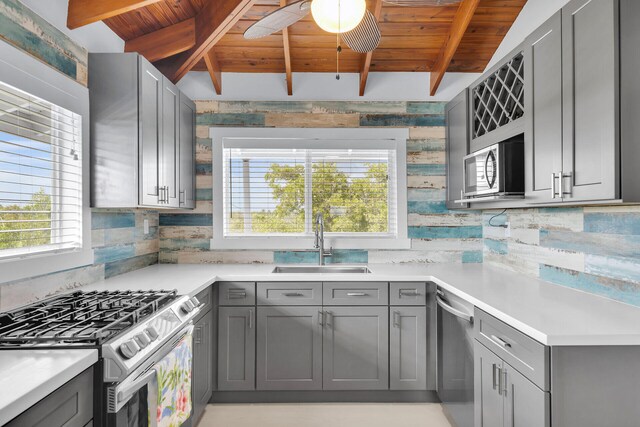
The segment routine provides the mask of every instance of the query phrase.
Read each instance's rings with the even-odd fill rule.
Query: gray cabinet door
[[[194,326],[193,339],[193,368],[192,379],[193,421],[197,422],[200,418],[212,394],[213,387],[212,354],[214,347],[212,341],[212,334],[213,318],[212,311],[210,311],[198,319]]]
[[[447,197],[446,206],[450,209],[462,209],[470,207],[465,203],[457,203],[454,201],[462,199],[462,193],[464,188],[463,173],[464,164],[463,159],[469,152],[469,131],[468,100],[468,91],[466,88],[462,93],[457,96],[446,105],[445,113],[446,127],[446,149],[447,181],[446,185]]]
[[[258,390],[322,390],[322,327],[321,306],[307,306],[303,307],[281,306],[279,307],[259,307],[257,319],[257,366],[256,377]]]
[[[388,307],[373,307],[352,306],[348,307],[325,307],[323,343],[323,390],[375,390],[388,389],[388,350],[389,346],[388,335]]]
[[[143,57],[139,57],[139,136],[139,183],[140,187],[139,204],[149,206],[157,206],[159,202],[160,173],[159,166],[160,159],[161,121],[161,112],[163,86],[162,81],[164,76]]]
[[[219,312],[218,355],[218,388],[223,391],[236,390],[255,390],[255,307],[220,307]]]
[[[390,310],[390,337],[389,342],[390,364],[390,390],[425,390],[427,385],[427,307],[393,306]]]
[[[599,200],[619,198],[619,181],[616,177],[619,171],[618,98],[619,75],[618,70],[618,0],[574,0],[562,9],[563,77],[563,175],[563,188],[565,201]]]
[[[560,10],[525,40],[525,106],[526,110],[525,155],[525,190],[527,201],[535,203],[553,202],[552,185],[560,186],[559,174],[562,170],[562,136],[563,130],[562,111],[562,16]]]
[[[180,98],[180,94],[176,86],[171,83],[166,77],[163,77],[162,86],[162,113],[161,126],[162,130],[161,139],[161,146],[160,165],[161,175],[161,187],[163,188],[164,206],[178,207],[179,180],[178,165],[179,120]]]
[[[187,97],[182,93],[180,93],[179,120],[179,188],[178,199],[180,208],[195,208],[195,116],[196,112],[194,102]]]
[[[506,385],[503,392],[503,397],[505,401],[504,410],[504,427],[548,427],[550,424],[550,395],[543,391],[512,367],[505,363],[503,367],[503,378],[506,379]]]
[[[500,386],[500,373],[503,363],[501,359],[481,344],[476,341],[474,348],[475,403],[475,427],[502,427],[504,418],[504,400],[501,393]]]

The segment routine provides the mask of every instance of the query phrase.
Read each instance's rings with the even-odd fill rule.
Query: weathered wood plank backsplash
[[[444,104],[424,102],[314,102],[310,101],[288,102],[232,102],[202,101],[197,103],[197,123],[196,184],[197,209],[192,212],[160,213],[160,261],[167,263],[310,263],[317,262],[316,253],[297,251],[209,251],[212,223],[212,151],[209,128],[213,126],[304,127],[401,127],[410,129],[410,138],[407,142],[408,189],[408,231],[413,243],[412,250],[349,250],[339,251],[327,262],[344,263],[388,262],[482,262],[482,235],[481,216],[479,212],[458,213],[449,211],[445,205],[445,161]]]

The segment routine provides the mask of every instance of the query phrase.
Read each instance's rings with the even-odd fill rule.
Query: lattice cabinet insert
[[[520,52],[472,89],[472,114],[473,120],[472,139],[479,138],[524,116],[524,68],[523,53]]]

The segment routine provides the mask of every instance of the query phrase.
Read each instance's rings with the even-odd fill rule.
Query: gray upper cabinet
[[[195,182],[193,154],[195,129],[194,107],[183,94],[146,59],[136,53],[93,53],[89,56],[91,121],[91,207],[110,208],[155,207],[176,208],[194,207],[193,187]],[[182,189],[186,193],[180,198]]]
[[[218,353],[218,389],[223,391],[240,390],[255,390],[255,358],[256,352],[255,344],[256,340],[255,325],[255,307],[219,307]]]
[[[323,346],[323,390],[384,390],[389,388],[388,357],[389,352],[388,307],[371,307],[353,306],[351,307],[331,307],[325,310]]]
[[[427,384],[427,310],[424,306],[412,307],[408,306],[392,306],[390,310],[390,337],[389,342],[390,356],[390,390],[426,390]]]
[[[464,187],[463,176],[463,159],[469,152],[469,141],[468,92],[466,89],[446,105],[445,111],[446,135],[447,195],[446,206],[450,209],[461,209],[469,207],[468,203],[457,203],[454,201],[462,199],[462,195]]]
[[[285,307],[258,307],[257,328],[257,370],[256,374],[258,390],[322,390],[322,307],[318,306],[292,307]]]
[[[195,103],[184,94],[180,92],[179,123],[179,174],[180,172],[179,186],[178,203],[181,208],[186,208],[190,209],[195,208],[195,130],[196,110]]]
[[[619,86],[618,47],[618,0],[574,0],[562,9],[563,75],[563,113],[564,129],[563,146],[562,191],[565,199],[572,201],[605,200],[618,198],[619,145],[618,128],[619,104],[618,90]]]
[[[526,39],[524,47],[526,84],[525,89],[526,126],[525,139],[525,167],[528,172],[525,175],[525,191],[527,201],[531,203],[546,203],[554,201],[559,189],[562,166],[562,137],[563,133],[562,108],[562,15],[559,11]]]

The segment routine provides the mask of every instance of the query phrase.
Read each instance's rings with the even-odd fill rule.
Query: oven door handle
[[[117,400],[119,404],[123,403],[129,400],[135,393],[148,384],[157,376],[157,371],[154,367],[130,384],[118,391],[117,396]]]

